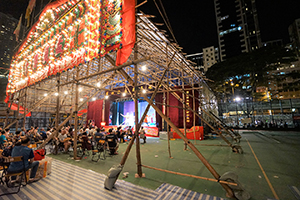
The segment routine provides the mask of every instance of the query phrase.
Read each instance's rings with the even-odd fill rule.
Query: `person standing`
[[[140,138],[143,139],[144,143],[146,143],[146,138],[145,131],[143,127],[141,127],[140,132]]]

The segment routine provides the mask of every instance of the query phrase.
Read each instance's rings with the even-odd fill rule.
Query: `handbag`
[[[45,158],[46,153],[45,149],[37,149],[39,150],[34,150],[34,160],[37,161],[41,160]]]

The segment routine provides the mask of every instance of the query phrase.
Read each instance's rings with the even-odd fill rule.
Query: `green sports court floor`
[[[219,138],[209,139],[201,141],[197,141],[195,145],[217,172],[221,175],[229,171],[233,171],[239,176],[239,180],[250,194],[252,199],[284,199],[288,200],[299,199],[300,177],[300,132],[268,131],[256,131],[238,130],[242,137],[240,144],[244,152],[243,154],[233,153],[229,147],[207,146],[196,145],[199,144],[226,144],[223,140]],[[170,140],[172,159],[168,157],[168,141],[157,138],[148,138],[146,144],[141,144],[141,154],[142,164],[163,169],[205,177],[214,178],[194,153],[192,150],[184,151],[184,145],[182,140]],[[224,189],[217,183],[204,180],[176,175],[145,168],[143,168],[146,178],[135,178],[135,174],[137,170],[136,161],[136,150],[134,145],[119,178],[125,181],[154,190],[164,183],[167,183],[204,194],[226,198]],[[96,162],[92,162],[91,157],[85,157],[79,161],[75,161],[68,154],[50,155],[52,157],[59,160],[100,173],[106,174],[111,167],[119,163],[128,144],[123,142],[118,150],[119,154]],[[125,172],[129,173],[127,178],[122,179]]]

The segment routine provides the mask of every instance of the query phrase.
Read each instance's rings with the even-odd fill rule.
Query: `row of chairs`
[[[101,136],[96,136],[96,140],[100,140],[99,141],[97,145],[97,148],[94,150],[92,150],[93,155],[92,156],[92,161],[98,162],[101,158],[101,160],[105,160],[106,158],[107,153],[111,154],[109,155],[114,155],[117,148],[117,142],[112,138],[106,138],[106,140],[102,139]]]

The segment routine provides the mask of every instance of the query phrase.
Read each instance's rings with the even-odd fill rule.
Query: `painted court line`
[[[247,138],[245,138],[255,158],[265,178],[275,198],[275,199],[279,200],[279,198],[273,187],[268,178],[264,170],[257,157],[252,148],[252,147],[249,142]]]

